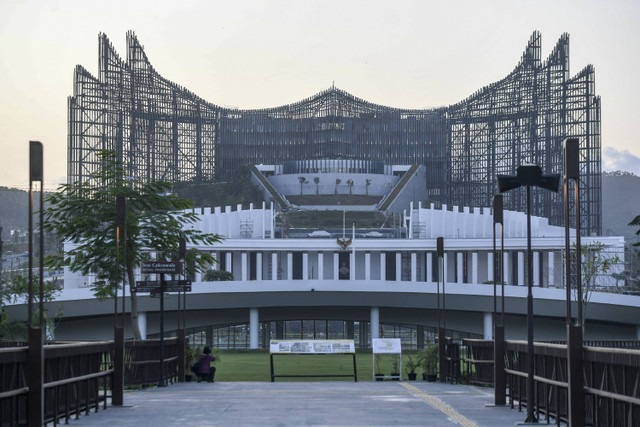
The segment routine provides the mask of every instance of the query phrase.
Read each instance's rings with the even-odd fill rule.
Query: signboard
[[[141,274],[182,274],[182,263],[178,261],[142,261],[141,264]]]
[[[401,353],[401,340],[396,338],[390,339],[384,339],[379,338],[377,339],[372,339],[372,350],[374,354],[396,354]]]
[[[327,354],[350,353],[355,353],[354,340],[270,340],[270,353],[275,354]]]
[[[164,282],[164,292],[190,292],[192,282],[189,280],[170,280]],[[160,281],[136,281],[135,292],[160,292]]]

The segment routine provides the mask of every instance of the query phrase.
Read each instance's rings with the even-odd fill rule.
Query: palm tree
[[[303,176],[299,176],[301,177],[298,177],[300,185],[300,194],[302,197],[303,189],[303,185],[307,183],[308,182],[307,179]]]
[[[314,176],[313,181],[316,185],[316,195],[320,194],[319,193],[319,177],[315,177]]]
[[[348,179],[346,182],[349,187],[349,193],[351,196],[352,192],[352,188],[354,184],[354,181],[352,179]]]
[[[337,196],[338,192],[338,186],[341,182],[341,179],[339,178],[337,178],[335,182],[336,186],[335,187],[335,193]]]
[[[366,179],[366,194],[368,197],[368,188],[371,184],[371,179]]]

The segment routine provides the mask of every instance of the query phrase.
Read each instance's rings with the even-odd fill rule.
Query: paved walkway
[[[512,426],[524,420],[526,413],[505,407],[485,407],[493,401],[492,389],[469,386],[434,383],[385,381],[381,382],[246,382],[182,383],[165,387],[125,392],[125,407],[111,407],[70,422],[71,426],[206,426],[210,425],[233,426],[463,426]]]

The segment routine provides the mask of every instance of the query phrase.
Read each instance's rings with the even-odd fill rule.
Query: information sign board
[[[353,340],[270,340],[270,353],[275,354],[327,354],[350,353],[355,353],[355,346]]]
[[[170,280],[164,282],[164,292],[189,292],[192,290],[191,287],[192,282],[189,280]],[[136,285],[135,292],[160,292],[160,281],[136,281]]]
[[[372,350],[374,354],[396,354],[401,353],[401,340],[396,338],[387,339],[383,338],[376,339],[372,339]]]
[[[182,263],[178,261],[142,261],[141,264],[141,274],[182,274]]]

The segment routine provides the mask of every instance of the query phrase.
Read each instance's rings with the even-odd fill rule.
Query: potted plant
[[[407,357],[406,364],[407,376],[409,380],[416,380],[417,374],[415,371],[420,366],[421,362],[419,355],[415,356],[416,357],[409,355]]]
[[[397,381],[401,380],[400,379],[400,355],[395,353],[392,357],[392,369],[391,374],[392,380]]]
[[[384,377],[384,375],[380,367],[380,356],[378,355],[374,355],[375,363],[376,368],[374,376],[376,381],[383,381]]]
[[[430,382],[434,382],[437,377],[437,368],[439,351],[438,344],[432,343],[427,345],[423,351],[420,354],[421,363],[423,371],[423,379]]]
[[[185,345],[185,382],[191,382],[192,380],[191,364],[193,359],[193,353],[189,344],[188,343],[188,339]]]

